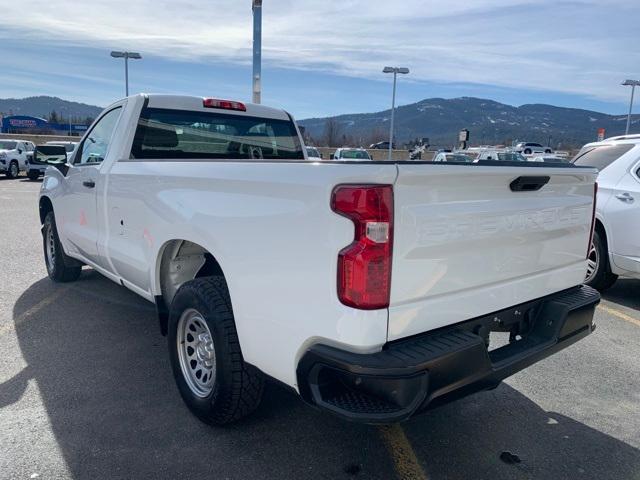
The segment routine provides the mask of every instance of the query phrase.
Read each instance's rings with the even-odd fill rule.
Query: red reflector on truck
[[[337,283],[338,297],[343,304],[364,310],[388,308],[390,299],[392,247],[393,243],[393,190],[391,185],[341,185],[334,188],[331,200],[331,207],[333,211],[352,220],[355,227],[354,241],[349,245],[340,251],[338,258],[338,274]]]
[[[243,103],[234,101],[217,99],[209,98],[205,98],[203,101],[203,106],[207,108],[216,108],[230,110],[242,111],[246,111],[246,107]]]

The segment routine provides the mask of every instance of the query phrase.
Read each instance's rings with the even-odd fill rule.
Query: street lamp
[[[640,80],[633,80],[627,79],[620,85],[627,86],[632,86],[630,104],[627,120],[626,127],[625,135],[628,135],[630,126],[631,115],[633,104],[634,95],[634,91],[636,86],[640,86]]]
[[[61,106],[61,110],[65,110],[67,111],[68,119],[68,135],[69,137],[73,136],[71,134],[71,113],[68,107],[64,106]]]
[[[383,73],[393,73],[393,83],[392,106],[391,110],[390,131],[390,135],[388,155],[388,160],[391,161],[392,159],[392,151],[394,132],[394,126],[395,104],[396,86],[396,82],[397,74],[409,74],[409,68],[399,67],[387,67],[389,66],[383,68]]]
[[[253,74],[252,83],[253,103],[260,104],[261,102],[261,47],[262,11],[262,0],[252,0],[253,22]]]
[[[128,73],[128,59],[140,59],[142,58],[140,54],[136,52],[120,51],[112,51],[110,55],[114,58],[125,58],[125,87],[126,95],[128,98],[129,94]]]

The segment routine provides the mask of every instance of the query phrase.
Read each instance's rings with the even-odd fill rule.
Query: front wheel
[[[248,415],[259,406],[263,389],[263,376],[256,368],[244,362],[237,334],[227,284],[222,276],[200,278],[187,282],[181,286],[173,299],[169,313],[168,345],[173,374],[180,393],[188,408],[204,423],[219,425],[228,424]]]
[[[586,284],[600,291],[603,291],[609,288],[614,284],[618,277],[611,272],[608,257],[608,253],[604,241],[596,230],[593,236],[593,240],[587,260],[587,272],[585,280]]]
[[[8,169],[6,173],[7,177],[12,179],[18,177],[19,173],[19,166],[17,161],[13,160],[14,161],[11,161]]]
[[[81,273],[81,266],[75,266],[76,261],[66,255],[61,245],[58,234],[55,221],[54,213],[51,211],[46,216],[43,228],[43,244],[46,266],[49,278],[56,282],[69,282],[77,280]]]
[[[524,154],[531,154],[532,152],[532,150],[528,148],[524,150]]]

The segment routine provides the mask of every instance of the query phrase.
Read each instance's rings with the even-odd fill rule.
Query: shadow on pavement
[[[295,396],[275,385],[268,385],[262,406],[252,417],[228,428],[211,428],[200,423],[184,407],[171,377],[165,339],[159,333],[152,305],[88,269],[77,283],[59,286],[44,278],[30,286],[15,304],[13,314],[16,333],[27,368],[0,386],[0,407],[18,401],[31,377],[36,381],[55,436],[73,478],[324,478],[353,478],[355,464],[358,478],[394,479],[393,462],[376,427],[344,422],[305,406]],[[640,473],[640,452],[626,444],[574,420],[546,412],[510,386],[503,385],[495,391],[483,393],[413,419],[403,427],[430,478],[630,478]],[[504,449],[521,456],[522,463],[508,465],[498,458]],[[30,313],[30,309],[52,294],[59,297],[43,309]]]
[[[640,279],[619,278],[611,288],[602,293],[602,297],[606,300],[612,302],[640,311]]]

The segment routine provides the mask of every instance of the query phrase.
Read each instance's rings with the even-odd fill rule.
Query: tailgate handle
[[[511,191],[536,191],[541,189],[545,185],[549,182],[550,178],[549,176],[520,176],[514,180],[510,183],[510,187]]]

